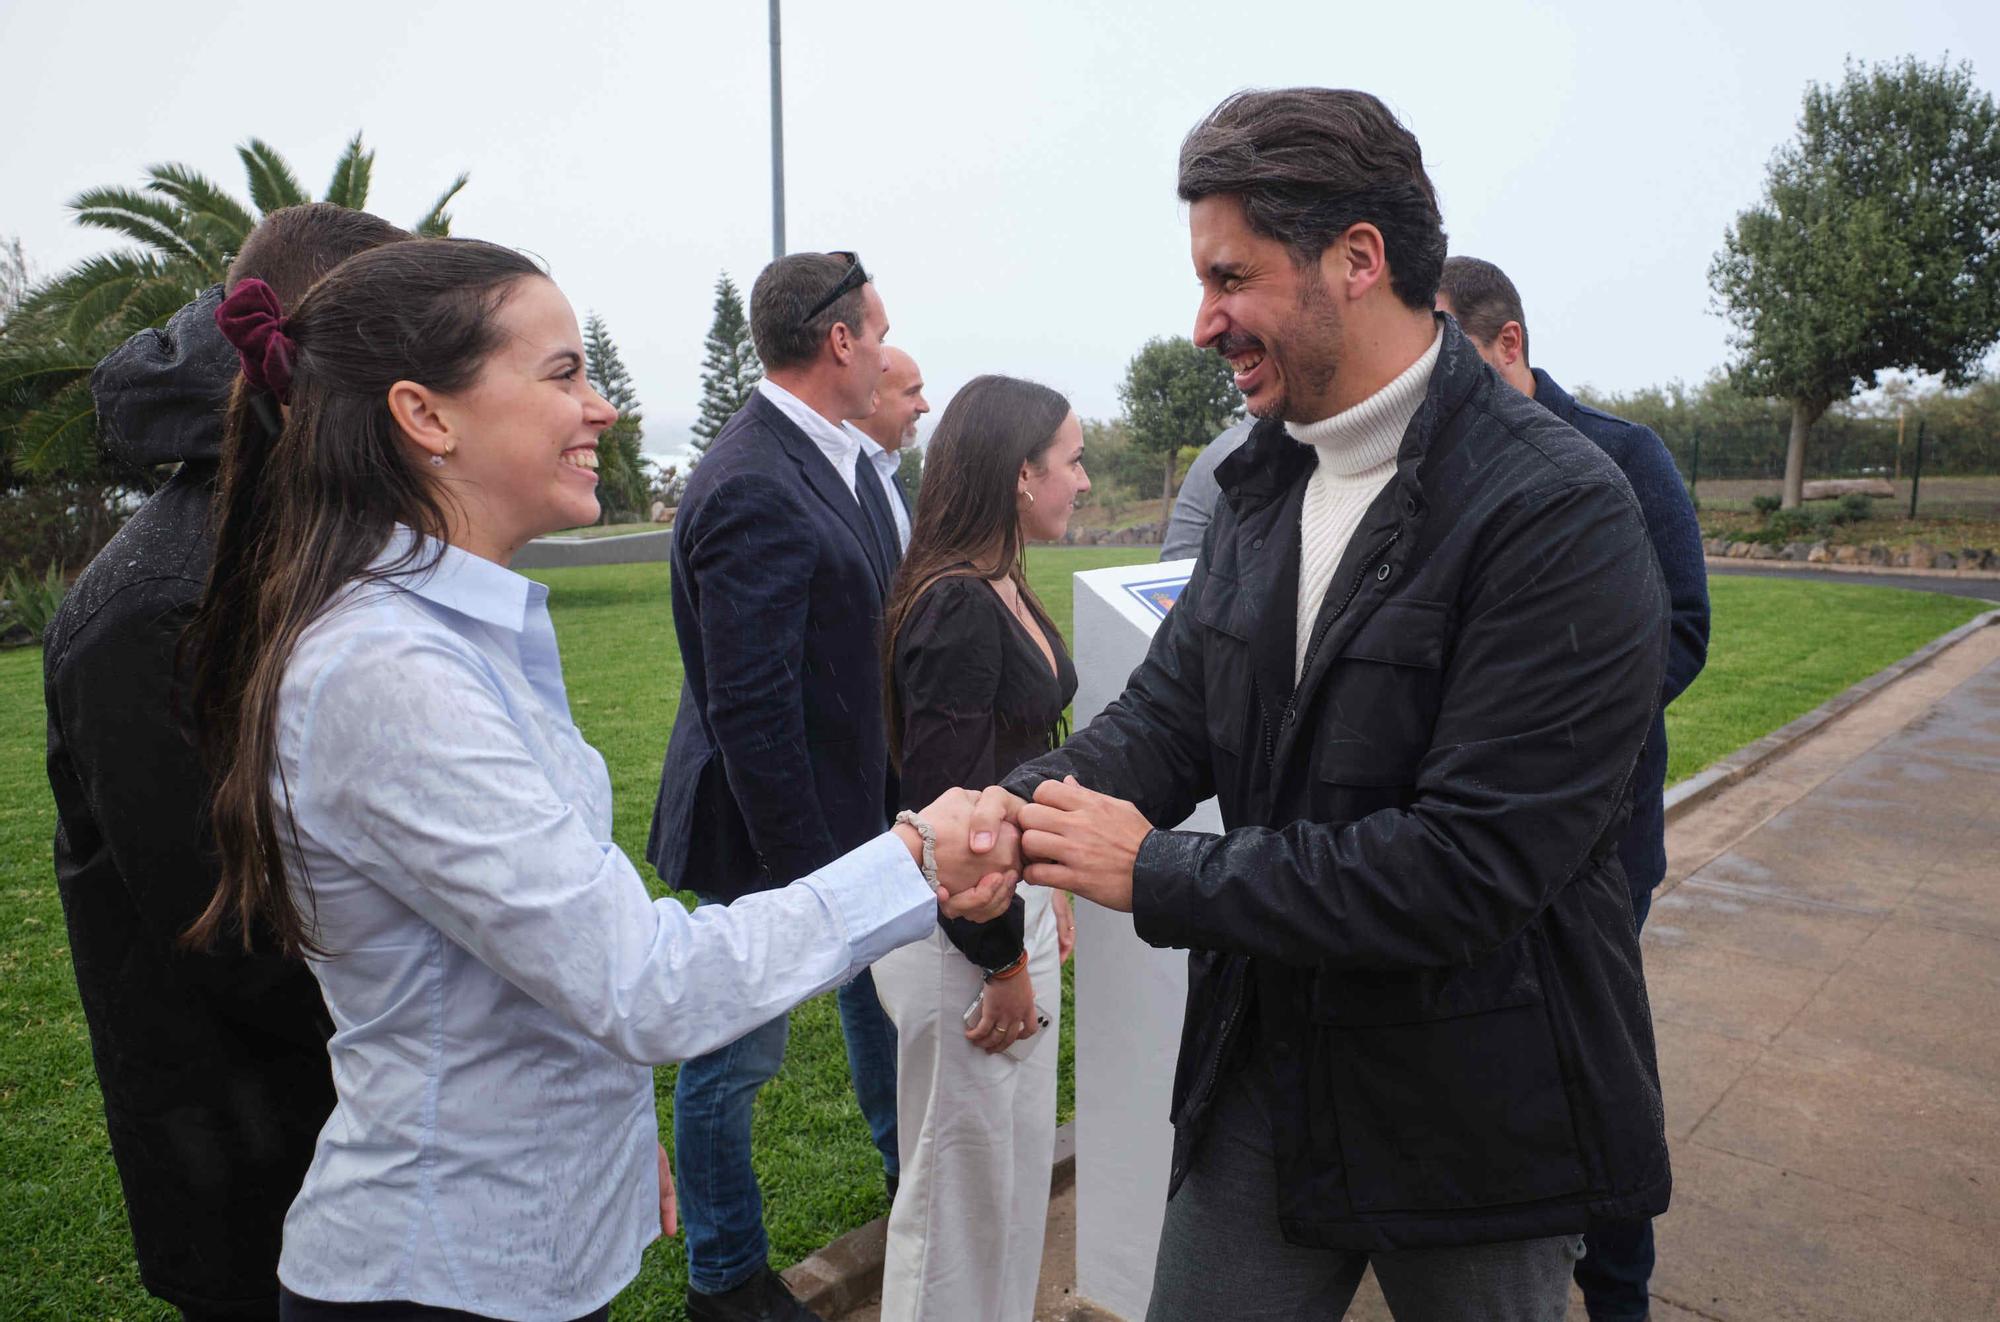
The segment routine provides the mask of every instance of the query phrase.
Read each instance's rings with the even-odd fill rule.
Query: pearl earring
[[[429,461],[432,466],[438,468],[442,468],[445,464],[445,456],[441,454],[431,454]]]

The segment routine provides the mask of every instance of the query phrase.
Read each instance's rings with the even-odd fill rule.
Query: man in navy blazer
[[[1630,887],[1635,928],[1643,924],[1666,867],[1663,794],[1668,754],[1664,709],[1692,683],[1705,665],[1710,624],[1705,565],[1696,511],[1664,442],[1650,429],[1578,403],[1543,369],[1530,367],[1525,316],[1517,288],[1497,265],[1475,258],[1454,255],[1446,261],[1435,306],[1455,317],[1483,359],[1507,382],[1591,440],[1623,470],[1639,504],[1671,601],[1671,629],[1659,705],[1633,777],[1633,813],[1617,850]],[[1574,1274],[1593,1322],[1633,1322],[1646,1318],[1654,1252],[1651,1222],[1634,1222],[1590,1233]]]
[[[879,634],[882,607],[900,552],[891,510],[845,419],[869,416],[884,369],[885,308],[853,254],[794,254],[770,263],[751,289],[750,328],[767,374],[748,403],[728,421],[694,471],[675,519],[671,603],[685,677],[646,854],[667,884],[713,904],[789,883],[882,832],[890,809]],[[675,1120],[682,1219],[687,1228],[690,1320],[812,1318],[768,1267],[769,1246],[750,1151],[751,1102],[782,1063],[789,1025],[783,1014],[732,1045],[680,1067]],[[892,1196],[895,1179],[895,1036],[866,973],[837,994],[857,1096],[885,1163]]]

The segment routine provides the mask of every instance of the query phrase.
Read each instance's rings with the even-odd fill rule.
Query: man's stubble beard
[[[1303,416],[1303,407],[1295,403],[1301,394],[1323,400],[1329,393],[1337,376],[1341,321],[1337,307],[1328,296],[1316,268],[1301,280],[1294,314],[1283,329],[1285,342],[1295,349],[1275,352],[1283,391],[1266,416],[1274,416],[1285,422],[1307,424],[1323,420],[1323,416]]]

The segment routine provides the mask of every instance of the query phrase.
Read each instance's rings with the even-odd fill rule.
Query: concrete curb
[[[640,532],[593,538],[541,538],[530,542],[514,555],[510,566],[516,570],[658,562],[670,559],[673,533],[670,527],[652,527]]]
[[[1945,651],[1985,627],[2000,625],[2000,609],[1983,613],[1891,665],[1848,688],[1825,703],[1674,786],[1665,795],[1665,820],[1670,824],[1730,786],[1735,785],[1898,680],[1930,663]]]
[[[840,1237],[782,1274],[789,1289],[809,1309],[823,1316],[839,1315],[867,1301],[880,1291],[886,1251],[887,1218],[879,1218]],[[1060,1126],[1056,1132],[1051,1188],[1052,1196],[1068,1187],[1075,1179],[1075,1135],[1073,1123]]]
[[[1735,570],[1770,569],[1797,570],[1842,575],[1952,579],[1983,581],[2000,580],[2000,571],[1948,569],[1863,565],[1851,565],[1778,559],[1754,559],[1747,557],[1721,557],[1705,556],[1706,566],[1726,571]]]

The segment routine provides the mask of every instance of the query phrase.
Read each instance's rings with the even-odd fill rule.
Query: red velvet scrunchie
[[[223,336],[238,350],[244,379],[253,387],[273,394],[281,404],[287,403],[296,345],[286,332],[288,320],[274,291],[261,279],[245,279],[218,305],[214,319]]]

